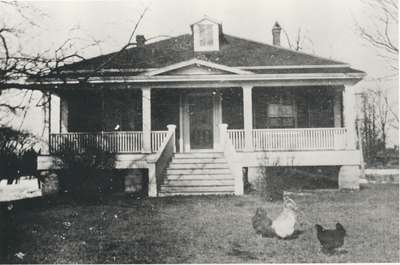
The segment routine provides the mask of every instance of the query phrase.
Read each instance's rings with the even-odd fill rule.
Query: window
[[[289,95],[277,95],[271,99],[271,103],[269,103],[267,108],[268,116],[268,128],[295,128],[295,108]]]
[[[194,47],[194,51],[219,51],[219,24],[206,19],[194,24],[193,25],[193,35]]]
[[[213,41],[213,25],[211,24],[199,24],[199,36],[200,46],[203,47],[208,46],[212,46],[214,42]]]

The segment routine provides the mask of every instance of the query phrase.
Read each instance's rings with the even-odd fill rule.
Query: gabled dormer
[[[193,47],[195,52],[214,51],[218,51],[220,47],[220,36],[222,33],[222,24],[215,21],[215,20],[211,19],[204,15],[204,18],[197,22],[192,24],[191,27],[193,39]]]

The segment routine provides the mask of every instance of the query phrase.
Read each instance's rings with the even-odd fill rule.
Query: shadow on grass
[[[295,230],[293,234],[290,236],[283,239],[284,240],[292,240],[297,239],[300,235],[304,233],[304,231],[302,230]]]

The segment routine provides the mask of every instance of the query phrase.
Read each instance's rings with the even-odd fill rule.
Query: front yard
[[[304,213],[306,218],[300,217],[298,229],[303,231],[297,239],[285,240],[262,238],[256,235],[250,223],[257,207],[263,206],[268,209],[273,218],[281,211],[281,202],[266,202],[255,195],[248,195],[240,197],[226,196],[184,197],[145,199],[132,198],[125,195],[114,195],[93,203],[72,202],[66,198],[48,199],[35,199],[17,204],[11,221],[14,226],[7,229],[10,239],[8,262],[17,263],[231,263],[352,262],[399,262],[399,196],[398,185],[367,185],[359,192],[341,192],[337,191],[315,192],[292,196]],[[344,249],[341,254],[327,256],[321,252],[313,226],[316,222],[332,228],[337,221],[341,222],[347,230]],[[14,255],[20,251],[26,255],[21,259]]]

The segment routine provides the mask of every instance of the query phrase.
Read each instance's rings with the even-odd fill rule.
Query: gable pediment
[[[158,69],[151,71],[147,73],[148,76],[169,75],[213,75],[234,74],[251,74],[251,72],[246,71],[231,67],[210,62],[205,61],[197,59],[193,59],[191,60],[171,65]]]

